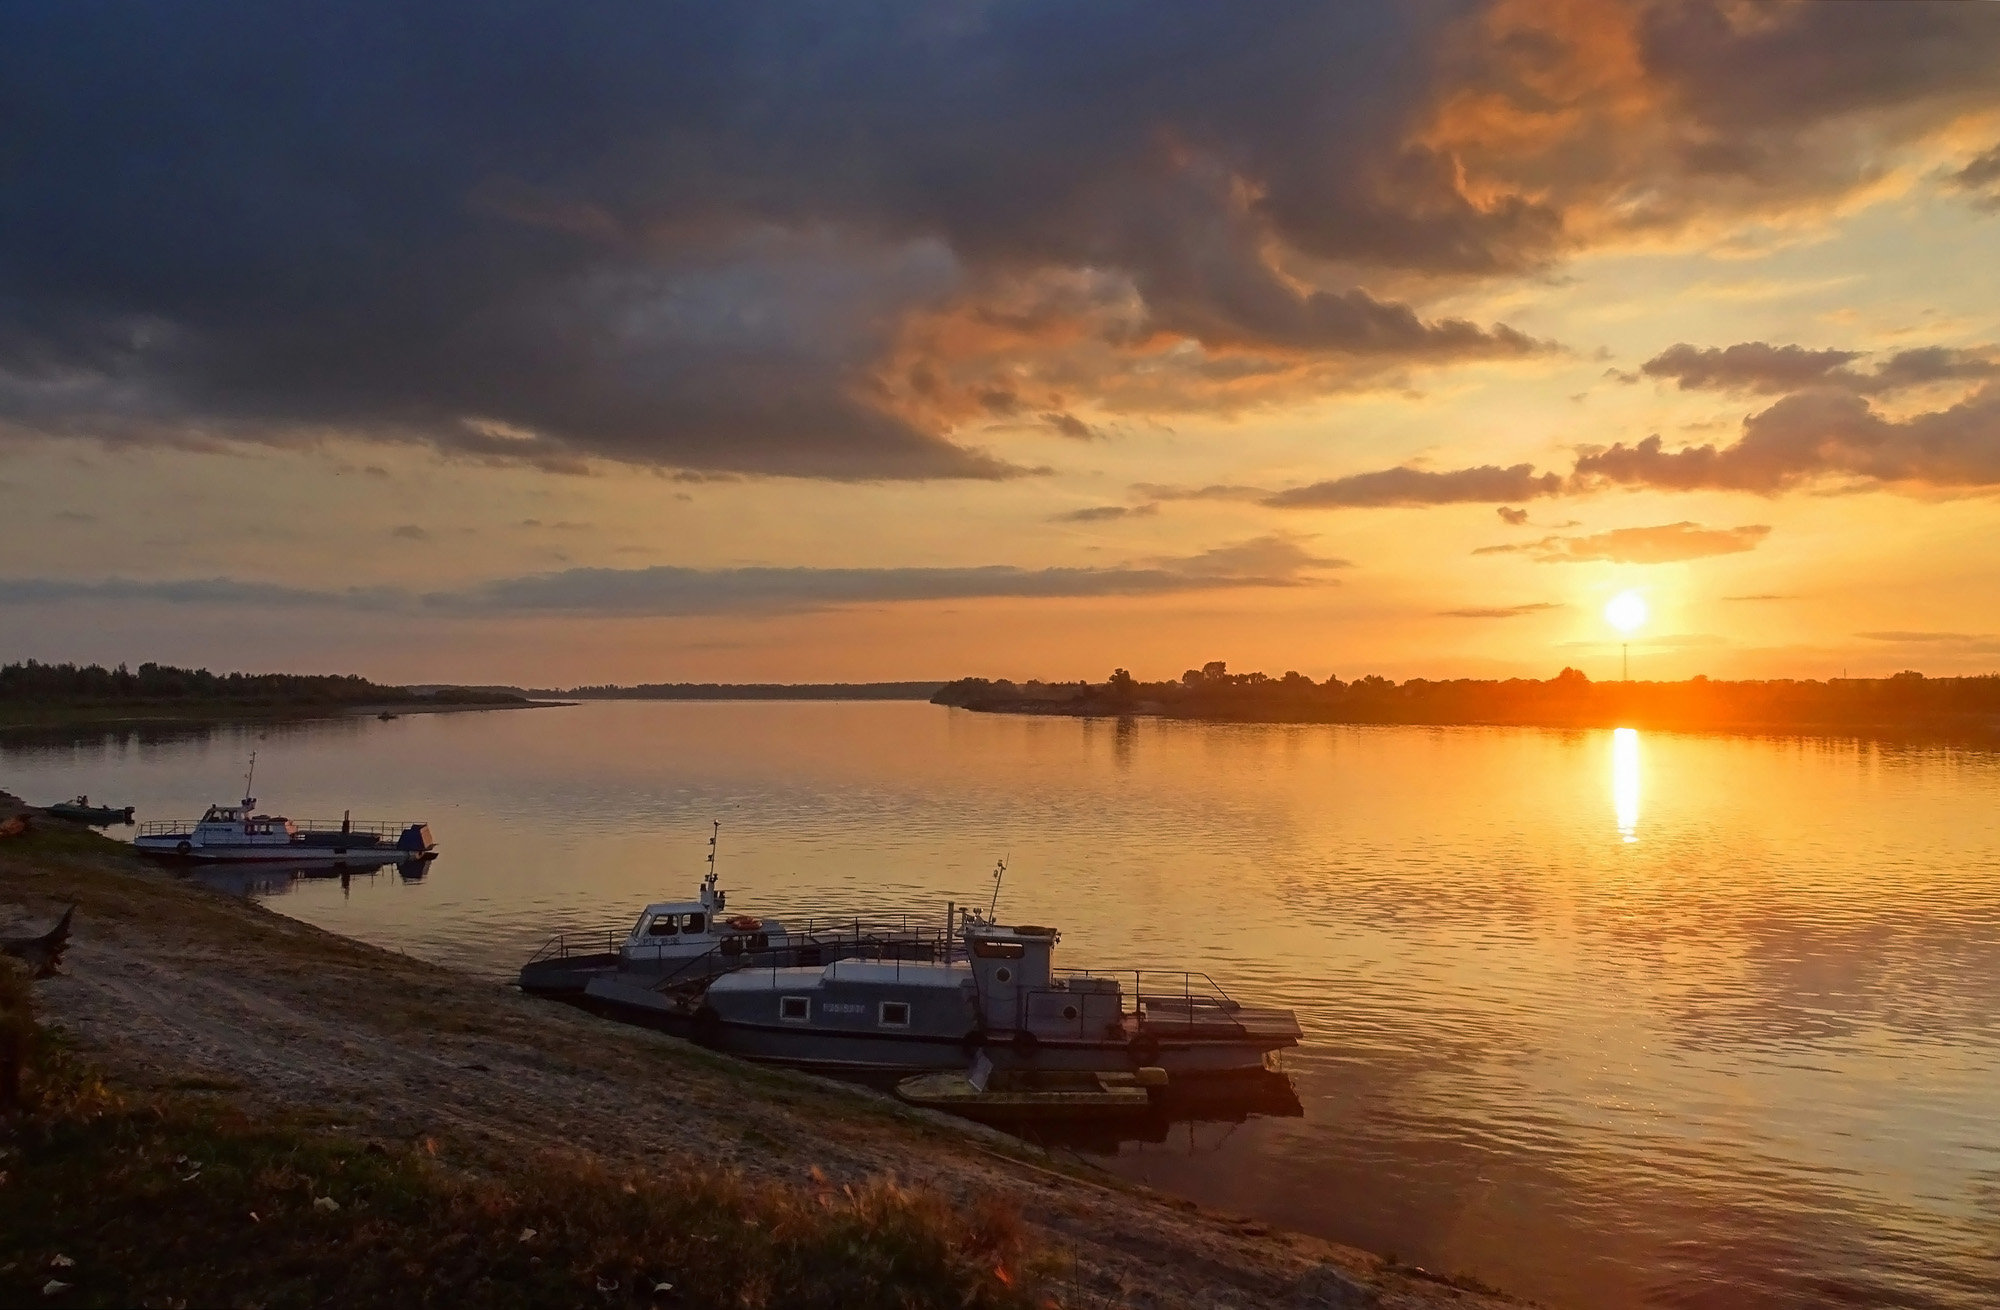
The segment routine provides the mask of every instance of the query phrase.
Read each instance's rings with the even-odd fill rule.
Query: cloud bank
[[[494,580],[459,589],[418,594],[394,588],[317,590],[222,578],[177,581],[0,579],[0,606],[100,601],[224,607],[333,608],[470,616],[553,614],[632,617],[794,613],[862,604],[1014,598],[1043,599],[1156,596],[1236,589],[1328,585],[1322,571],[1348,567],[1348,561],[1312,555],[1294,538],[1273,535],[1179,557],[1163,557],[1107,568],[989,566],[874,568],[748,567],[713,569],[662,567],[631,569],[583,568]]]
[[[680,469],[834,478],[1003,478],[1032,468],[983,451],[983,428],[1003,422],[1085,437],[1094,412],[1228,411],[1394,381],[1414,369],[1526,357],[1547,348],[1510,327],[1439,316],[1410,294],[1544,268],[1578,250],[1726,221],[1823,209],[1879,181],[1897,149],[1999,102],[2000,28],[1975,6],[1645,3],[1278,6],[1246,14],[1185,0],[1095,4],[653,7],[363,0],[322,11],[225,0],[189,9],[11,6],[0,19],[0,77],[15,124],[0,220],[0,434],[183,445],[353,437],[422,443],[467,458],[578,472],[599,459]],[[1989,169],[1982,157],[1951,184],[1983,195]]]

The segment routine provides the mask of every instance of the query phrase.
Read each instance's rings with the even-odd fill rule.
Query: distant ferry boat
[[[236,805],[212,804],[199,820],[142,823],[132,845],[142,852],[170,858],[209,862],[263,861],[296,863],[371,864],[434,858],[437,848],[427,824],[357,821],[346,815],[340,821],[296,822],[286,817],[255,813],[256,799],[249,794],[255,759],[254,754],[242,801]]]

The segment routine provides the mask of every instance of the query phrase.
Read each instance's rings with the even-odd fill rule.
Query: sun
[[[1643,597],[1636,591],[1627,590],[1613,597],[1607,604],[1604,611],[1605,620],[1623,633],[1629,634],[1645,623],[1649,616],[1648,607]]]

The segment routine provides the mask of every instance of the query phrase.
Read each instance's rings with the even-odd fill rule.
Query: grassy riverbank
[[[146,866],[115,843],[52,820],[0,843],[0,933],[42,927],[73,902],[77,929],[64,976],[33,984],[46,1035],[28,1084],[29,1107],[9,1116],[0,1190],[0,1302],[54,1304],[414,1304],[838,1306],[1483,1306],[1502,1300],[1343,1248],[1209,1213],[831,1083],[753,1067],[338,937]]]

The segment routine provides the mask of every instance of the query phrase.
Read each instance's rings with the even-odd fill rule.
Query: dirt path
[[[1394,1268],[1360,1252],[1208,1213],[1108,1177],[1077,1177],[1011,1144],[821,1080],[743,1065],[666,1037],[618,1025],[392,953],[361,945],[157,872],[105,841],[44,825],[34,838],[0,843],[0,933],[44,926],[67,902],[80,905],[64,975],[37,985],[45,1018],[66,1028],[92,1059],[137,1085],[223,1088],[243,1100],[309,1107],[370,1135],[459,1140],[498,1160],[553,1148],[586,1150],[629,1165],[666,1169],[689,1157],[730,1162],[749,1174],[801,1181],[814,1166],[838,1181],[883,1172],[962,1196],[982,1189],[1009,1194],[1049,1247],[1075,1261],[1064,1305],[1466,1307],[1515,1304]]]

